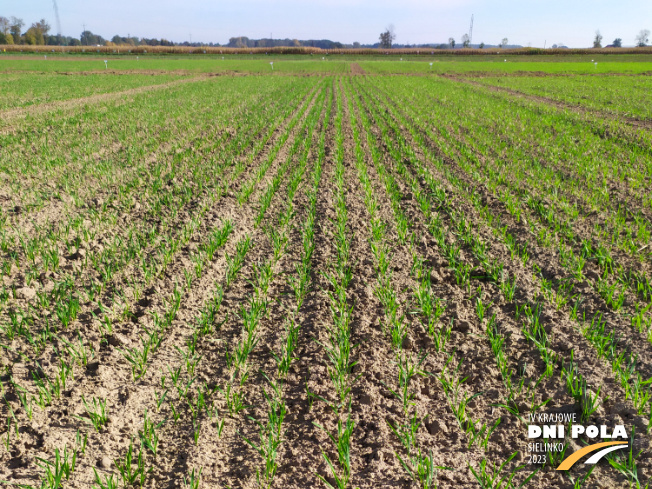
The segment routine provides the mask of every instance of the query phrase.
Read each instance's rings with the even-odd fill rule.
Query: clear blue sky
[[[468,31],[471,15],[475,16],[473,42],[496,44],[505,36],[513,44],[539,46],[563,43],[571,47],[586,47],[591,45],[596,29],[601,29],[605,45],[620,36],[624,45],[633,45],[636,34],[643,28],[652,29],[652,0],[454,0],[303,0],[190,0],[110,0],[58,0],[63,34],[79,37],[84,23],[88,29],[109,39],[114,35],[164,38],[179,42],[189,40],[192,34],[192,41],[228,43],[228,38],[241,35],[253,38],[269,37],[271,32],[274,38],[323,39],[345,42],[375,43],[379,34],[390,23],[394,25],[398,43],[446,42],[450,36],[458,40]],[[42,18],[47,19],[56,31],[52,0],[5,0],[0,8],[0,15],[21,17],[28,25]]]

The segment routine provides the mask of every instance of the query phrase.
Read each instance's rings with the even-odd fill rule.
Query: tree
[[[22,27],[25,25],[23,20],[19,18],[13,17],[12,16],[9,29],[15,43],[20,43],[21,33]]]
[[[40,30],[32,26],[26,32],[24,38],[26,44],[31,45],[45,45],[45,40],[43,34]]]
[[[485,45],[484,41],[483,43],[482,41],[479,46],[479,49],[484,49]]]
[[[11,25],[9,19],[5,17],[1,16],[0,17],[0,33],[6,35],[9,33],[10,25]]]
[[[448,42],[451,48],[454,49],[456,44],[456,43],[455,39],[451,37],[452,38],[449,38]]]
[[[612,42],[612,46],[617,48],[621,48],[622,46],[622,40],[621,38],[617,38]]]
[[[43,33],[44,36],[47,35],[51,28],[49,24],[45,19],[41,19],[39,22],[33,23],[31,27],[33,27],[39,30]]]
[[[51,45],[56,45],[63,46],[70,45],[71,38],[67,36],[63,36],[58,34],[56,35],[48,35],[46,39],[46,44]]]
[[[41,19],[40,21],[32,24],[25,34],[25,43],[32,45],[42,45],[46,44],[46,36],[50,29],[50,25],[48,23],[45,19]]]
[[[603,37],[598,29],[595,33],[595,37],[593,43],[593,48],[602,48],[602,41]]]
[[[102,37],[103,36],[93,34],[91,31],[87,30],[83,31],[80,37],[81,45],[87,46],[102,45],[106,42]]]
[[[245,36],[241,36],[237,37],[233,37],[229,39],[229,42],[227,46],[230,47],[241,48],[248,47],[249,38]]]
[[[466,48],[468,48],[470,43],[470,38],[468,34],[464,34],[461,39],[463,47]]]
[[[396,37],[394,30],[394,26],[390,24],[385,31],[381,33],[379,37],[380,43],[380,48],[387,49],[391,48],[392,44]]]
[[[642,47],[646,46],[649,40],[650,31],[647,29],[642,29],[636,37],[636,43],[637,47]]]
[[[500,45],[501,48],[505,48],[507,46],[508,42],[508,38],[503,38],[500,44]]]

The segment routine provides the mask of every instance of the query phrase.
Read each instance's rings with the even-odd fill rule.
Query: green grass
[[[490,77],[478,79],[483,84],[507,88],[533,95],[545,97],[566,103],[638,118],[652,118],[652,80],[649,76],[593,77]]]
[[[388,55],[366,56],[342,55],[263,55],[259,54],[245,55],[200,55],[100,54],[90,52],[86,54],[64,54],[54,53],[46,55],[17,53],[3,55],[2,68],[3,72],[26,71],[36,71],[45,73],[60,72],[105,72],[104,60],[108,60],[108,69],[120,71],[141,71],[161,72],[178,71],[194,73],[216,73],[225,72],[248,73],[328,73],[333,74],[350,72],[350,62],[357,62],[367,73],[449,73],[484,72],[508,73],[529,72],[562,73],[643,73],[651,71],[652,55],[606,55],[602,54],[576,55],[496,55],[470,56],[448,55]],[[269,62],[274,62],[273,72]],[[593,62],[598,62],[597,68]]]
[[[301,59],[290,59],[277,55],[262,58],[251,56],[255,59],[235,59],[231,57],[180,57],[151,56],[139,55],[119,56],[87,56],[51,55],[46,59],[42,56],[29,56],[34,59],[18,58],[14,59],[6,58],[2,60],[2,72],[33,71],[44,73],[79,72],[106,72],[104,60],[108,61],[108,71],[131,71],[164,72],[177,71],[195,73],[220,73],[224,72],[277,74],[290,73],[345,73],[349,71],[349,63],[344,61],[322,60],[315,57],[305,56]],[[273,61],[273,70],[269,63]]]
[[[45,103],[65,100],[105,93],[121,91],[142,86],[162,84],[179,79],[184,77],[177,75],[158,75],[154,76],[134,74],[125,76],[107,76],[103,74],[91,74],[84,76],[71,76],[59,74],[29,73],[30,74],[14,73],[1,76],[0,81],[0,110],[25,107]]]
[[[504,73],[539,72],[552,74],[559,73],[593,74],[614,73],[645,73],[650,71],[652,67],[649,61],[644,61],[634,57],[630,60],[615,60],[611,58],[604,60],[597,57],[578,55],[569,59],[565,59],[531,56],[524,59],[518,57],[502,56],[471,57],[445,58],[438,57],[413,59],[403,58],[403,62],[394,58],[388,61],[366,60],[359,61],[360,67],[369,73],[389,74],[394,73],[467,73],[471,72],[482,73]],[[598,66],[594,65],[592,59],[598,60]]]

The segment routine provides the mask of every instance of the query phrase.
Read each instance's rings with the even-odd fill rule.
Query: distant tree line
[[[649,41],[650,31],[647,29],[642,29],[635,37],[635,43],[636,47],[646,47]],[[602,43],[603,37],[599,30],[597,30],[593,41],[593,48],[603,48]],[[622,48],[622,38],[617,38],[612,41],[613,42],[605,47],[609,48]]]
[[[72,37],[55,35],[48,35],[51,27],[45,19],[32,23],[24,32],[23,29],[26,25],[22,18],[12,17],[8,18],[0,15],[0,44],[53,45],[81,45],[81,41]]]
[[[51,26],[45,19],[33,23],[28,27],[21,18],[0,16],[0,44],[46,45],[61,46],[160,46],[220,47],[220,43],[194,43],[186,42],[178,43],[162,38],[141,38],[129,35],[125,37],[116,34],[109,40],[88,30],[84,30],[78,38],[67,36],[50,34]],[[379,36],[379,42],[372,44],[362,44],[358,42],[347,44],[328,40],[268,39],[251,39],[245,36],[231,37],[225,47],[235,48],[311,47],[323,49],[350,49],[373,48],[390,49],[394,48],[453,49],[457,47],[482,49],[486,47],[515,48],[522,47],[518,45],[508,45],[508,39],[504,38],[498,45],[487,45],[483,42],[477,45],[471,45],[469,34],[462,35],[460,44],[451,36],[447,43],[435,44],[395,44],[396,35],[393,26],[389,25]],[[644,28],[635,37],[635,45],[642,48],[649,43],[650,31]],[[603,35],[597,30],[593,42],[593,48],[602,48]],[[608,47],[622,47],[622,38],[616,38]],[[553,44],[553,48],[561,48],[566,46]]]
[[[89,30],[84,30],[78,38],[67,36],[50,34],[51,28],[50,24],[44,19],[34,23],[27,29],[23,30],[26,25],[22,18],[0,16],[0,44],[46,45],[61,46],[110,46],[114,45],[127,46],[191,46],[195,47],[206,46],[220,46],[220,43],[191,43],[187,42],[177,43],[164,39],[151,39],[132,36],[123,37],[115,34],[111,40],[104,39],[101,35],[95,34]]]
[[[240,48],[290,47],[314,47],[324,49],[342,49],[346,47],[343,43],[327,40],[311,40],[285,39],[273,39],[269,38],[257,39],[251,39],[245,36],[231,37],[225,47]]]

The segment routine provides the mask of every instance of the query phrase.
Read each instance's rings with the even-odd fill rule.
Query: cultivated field
[[[110,60],[107,71],[101,58],[48,60],[0,59],[0,485],[40,488],[254,488],[511,488],[645,487],[652,474],[649,431],[652,414],[652,94],[648,62],[615,62],[605,68],[585,60],[556,62],[479,61],[291,58]],[[528,416],[543,413],[575,413],[582,425],[624,425],[631,445],[593,465],[578,464],[570,471],[554,470],[566,456],[597,439],[566,439],[565,452],[544,455],[534,464],[528,446]]]

